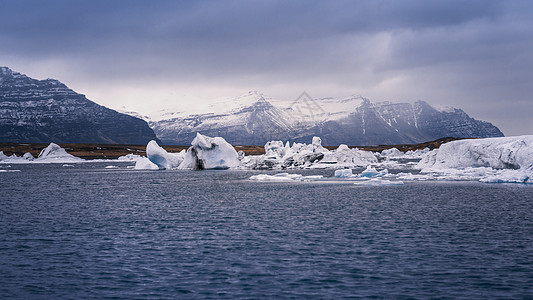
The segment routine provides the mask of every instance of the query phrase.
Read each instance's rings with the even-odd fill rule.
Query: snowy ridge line
[[[243,144],[252,145],[263,144],[272,140],[288,140],[292,142],[309,142],[313,136],[320,136],[326,145],[355,144],[367,145],[386,144],[411,144],[448,136],[468,138],[478,138],[503,136],[502,132],[492,124],[473,119],[460,109],[440,110],[423,101],[411,103],[372,102],[361,96],[353,96],[343,99],[324,98],[318,99],[298,99],[291,101],[282,101],[269,99],[259,92],[252,91],[244,95],[215,102],[202,112],[195,110],[177,113],[165,112],[149,121],[151,127],[164,144],[185,144],[192,140],[197,132],[209,136],[222,136],[232,144]]]

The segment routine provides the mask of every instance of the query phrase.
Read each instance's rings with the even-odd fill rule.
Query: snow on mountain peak
[[[0,67],[0,75],[5,76],[7,76],[12,75],[13,71],[10,68],[6,67]]]

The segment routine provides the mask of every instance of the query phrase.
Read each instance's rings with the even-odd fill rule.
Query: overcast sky
[[[38,79],[55,78],[94,101],[112,108],[124,107],[146,113],[162,108],[180,109],[212,98],[241,95],[250,90],[258,90],[273,98],[290,101],[306,91],[313,97],[345,97],[358,93],[374,101],[409,102],[424,100],[434,105],[447,105],[462,108],[473,117],[495,123],[506,135],[533,134],[533,1],[378,1],[108,1],[50,1],[0,0],[0,64]]]

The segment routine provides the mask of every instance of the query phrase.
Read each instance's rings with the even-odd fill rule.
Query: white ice
[[[192,141],[191,146],[187,151],[184,150],[178,153],[169,153],[154,141],[150,141],[147,146],[146,151],[148,159],[160,169],[196,169],[200,170],[205,169],[227,169],[240,167],[239,155],[231,144],[227,143],[222,137],[210,137],[202,135],[198,133],[195,139]],[[153,167],[141,162],[138,167],[144,166]]]
[[[192,142],[190,147],[185,154],[185,158],[183,162],[179,167],[181,169],[227,169],[238,168],[241,164],[239,159],[239,155],[233,146],[227,142],[221,137],[209,137],[197,133],[197,135]]]
[[[62,148],[58,145],[54,143],[50,143],[46,148],[42,150],[37,158],[35,158],[29,153],[25,153],[21,158],[14,154],[8,157],[0,150],[0,163],[12,163],[16,164],[37,163],[69,163],[84,162],[85,160],[74,156],[66,152],[66,150]]]
[[[249,178],[249,180],[260,181],[272,181],[276,182],[285,181],[314,181],[319,180],[323,178],[321,175],[305,176],[299,174],[279,173],[274,175],[262,174],[254,175]]]
[[[183,151],[179,153],[168,153],[167,151],[157,144],[157,141],[152,140],[147,144],[146,151],[147,157],[150,161],[161,169],[174,169],[179,167],[184,160],[185,156]],[[146,162],[142,161],[144,162],[139,163],[139,166],[143,165],[144,167]],[[151,165],[150,168],[154,168]]]
[[[421,173],[438,179],[453,180],[478,180],[484,182],[490,182],[533,183],[533,136],[528,136],[461,140],[442,144],[440,148],[432,151],[423,156],[417,167],[421,169]]]
[[[351,149],[345,145],[341,145],[336,149],[331,151],[325,148],[321,144],[321,139],[318,137],[314,137],[311,144],[295,143],[291,147],[288,141],[284,146],[283,141],[274,141],[268,142],[265,146],[265,155],[253,156],[245,157],[242,161],[245,168],[258,169],[287,169],[322,168],[342,168],[365,167],[370,164],[377,163],[377,158],[372,152],[364,151],[357,149]]]

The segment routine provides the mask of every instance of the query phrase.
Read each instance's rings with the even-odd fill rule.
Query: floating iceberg
[[[533,183],[533,136],[519,136],[513,137],[462,140],[449,142],[444,144],[438,149],[433,150],[424,155],[416,167],[421,169],[421,173],[429,174],[435,177],[454,178],[458,180],[465,180],[465,178],[487,182],[510,182]]]
[[[336,170],[334,174],[334,177],[341,178],[350,178],[354,176],[351,169],[339,169],[341,170]]]
[[[187,151],[184,150],[179,153],[169,153],[154,141],[150,141],[147,146],[146,153],[149,160],[161,169],[192,169],[196,170],[211,169],[221,169],[238,168],[240,165],[239,155],[232,145],[228,143],[221,137],[216,137],[212,138],[198,133],[195,139],[192,141],[191,146]],[[138,166],[151,166],[145,164],[145,162],[141,162]]]
[[[37,158],[34,158],[29,152],[20,157],[14,154],[8,157],[0,150],[0,163],[13,163],[17,164],[34,163],[67,163],[84,162],[85,160],[67,153],[65,149],[54,143],[50,143],[46,148],[42,150]]]
[[[249,178],[249,180],[260,181],[270,181],[279,182],[290,181],[313,181],[318,180],[323,178],[324,177],[320,175],[304,176],[299,174],[279,173],[274,175],[262,174],[254,175]]]
[[[361,173],[361,177],[371,178],[378,177],[382,177],[388,174],[388,170],[387,169],[381,170],[383,171],[378,171],[374,168],[370,166],[366,166],[368,167]]]
[[[376,178],[372,179],[371,179],[363,181],[358,181],[353,183],[353,184],[363,186],[393,186],[402,185],[405,183],[402,181],[395,181],[387,180]]]
[[[378,171],[373,167],[369,165],[366,169],[359,174],[353,174],[352,170],[350,169],[344,169],[336,170],[334,174],[334,177],[341,178],[371,178],[382,177],[388,175],[388,170],[386,169],[381,170],[383,171]]]
[[[67,162],[81,162],[85,161],[85,160],[67,153],[65,149],[62,148],[58,145],[54,143],[50,143],[46,148],[41,151],[39,155],[35,161],[38,162],[62,163]]]
[[[157,141],[152,140],[147,144],[146,151],[147,157],[150,161],[161,169],[174,169],[179,167],[184,160],[185,156],[184,151],[177,153],[168,153],[167,151],[157,144]],[[144,162],[139,163],[143,164]]]
[[[211,169],[224,169],[237,168],[240,166],[239,155],[233,146],[227,142],[221,137],[214,137],[214,138],[198,134],[192,142],[190,147],[185,154],[185,158],[179,169],[192,169],[196,170]]]
[[[10,155],[12,156],[8,156],[3,153],[3,151],[0,151],[0,163],[26,163],[30,162],[34,160],[34,158],[30,153],[26,153],[21,157],[20,157],[15,154]]]
[[[117,161],[130,161],[135,162],[140,159],[144,157],[143,156],[136,154],[131,153],[126,155],[118,157]]]
[[[152,163],[149,159],[145,157],[140,157],[142,158],[137,159],[135,164],[134,169],[139,170],[159,170],[159,168],[156,164]]]

